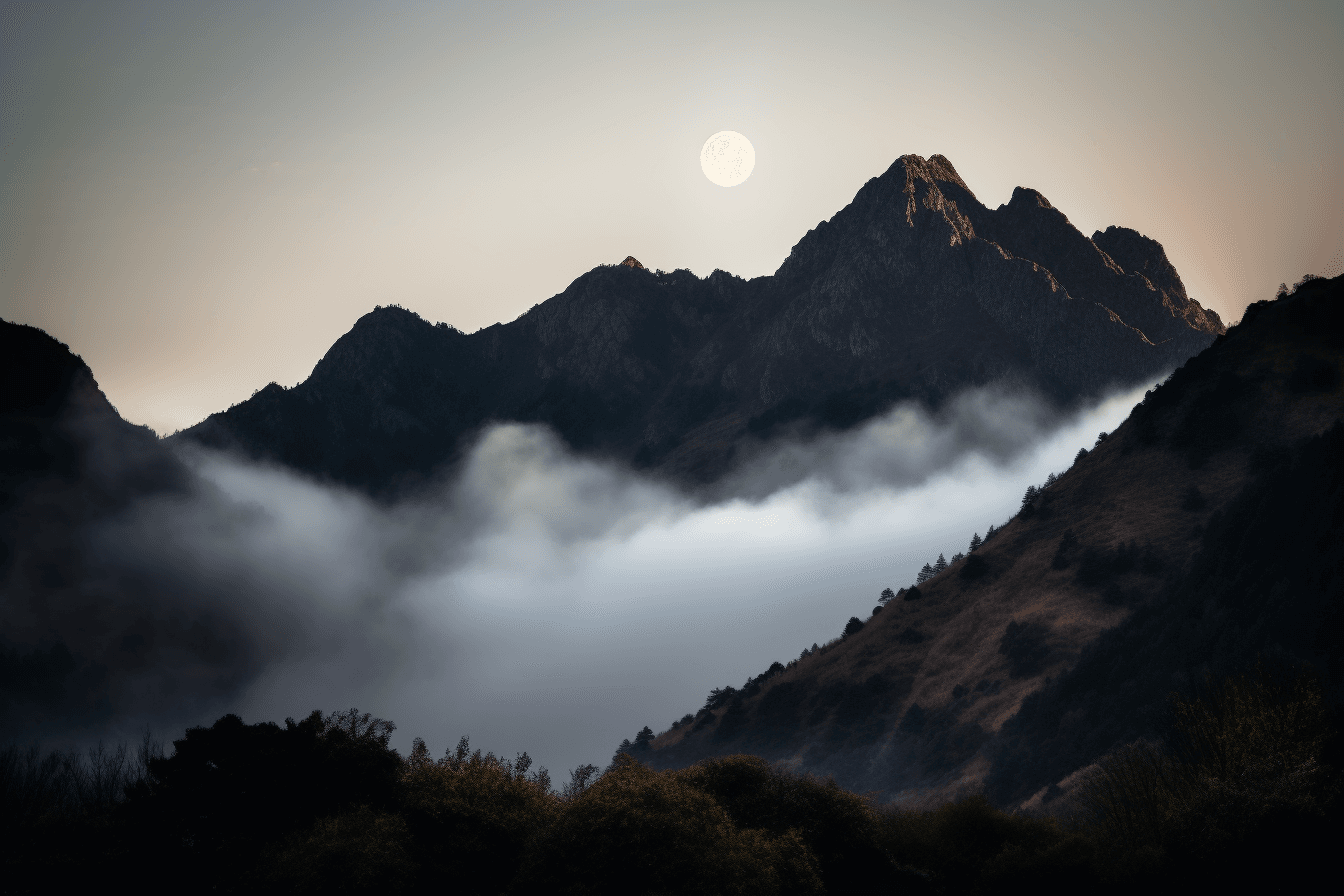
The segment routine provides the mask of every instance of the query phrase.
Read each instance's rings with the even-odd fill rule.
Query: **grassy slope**
[[[771,678],[760,692],[716,712],[713,718],[665,732],[653,741],[652,762],[678,766],[708,755],[750,750],[809,770],[834,773],[844,785],[905,798],[939,798],[984,785],[994,763],[997,734],[1017,715],[1027,697],[1068,672],[1102,633],[1122,625],[1136,610],[1166,599],[1189,573],[1211,518],[1231,505],[1266,461],[1344,417],[1344,377],[1339,376],[1341,279],[1309,283],[1287,300],[1253,306],[1244,322],[1175,374],[1108,439],[1066,472],[1030,512],[1015,518],[973,555],[923,586],[921,600],[895,602],[863,630]],[[1136,737],[1151,720],[1132,719],[1121,740]],[[1131,543],[1138,549],[1127,572],[1116,554]],[[1077,546],[1053,563],[1067,530]],[[1202,509],[1187,509],[1192,485],[1205,500]],[[983,563],[983,574],[967,578],[967,563]]]

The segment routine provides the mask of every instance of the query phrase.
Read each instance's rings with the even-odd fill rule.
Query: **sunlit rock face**
[[[540,422],[553,427],[571,446],[692,484],[715,481],[775,436],[851,427],[909,398],[935,409],[967,387],[996,384],[1033,390],[1061,408],[1174,368],[1225,331],[1217,316],[1190,299],[1158,243],[1117,227],[1088,239],[1035,190],[1019,189],[1008,204],[992,211],[979,203],[947,159],[904,156],[861,189],[848,207],[804,236],[774,275],[747,281],[719,270],[702,279],[687,271],[649,271],[634,258],[592,270],[516,320],[467,335],[395,307],[375,309],[335,344],[307,381],[291,390],[273,387],[185,432],[181,437],[235,448],[376,492],[389,492],[423,479],[454,459],[486,421]]]

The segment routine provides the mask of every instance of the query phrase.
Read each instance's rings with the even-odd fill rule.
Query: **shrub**
[[[965,893],[1039,889],[1055,892],[1095,889],[1096,876],[1091,845],[1083,836],[1066,831],[1057,821],[1009,814],[993,808],[983,796],[972,796],[931,811],[889,810],[880,819],[880,839],[889,856],[901,865],[922,870],[938,892]]]
[[[507,886],[530,843],[558,814],[560,802],[541,773],[527,775],[530,764],[523,753],[515,763],[478,750],[470,753],[468,739],[463,737],[455,750],[436,762],[431,760],[423,742],[417,739],[400,782],[405,818],[416,843],[418,860],[429,880],[449,880],[470,892],[500,892]]]
[[[125,789],[144,785],[148,761],[161,755],[157,745],[148,738],[137,751],[122,746],[110,750],[100,745],[81,753],[73,750],[44,752],[35,746],[23,748],[11,744],[0,749],[0,833],[3,837],[7,888],[13,893],[81,891],[104,885],[110,876],[138,874],[136,849],[147,839],[143,827],[137,828],[125,814]]]
[[[350,892],[355,893],[402,892],[414,883],[417,869],[409,853],[410,836],[406,823],[399,815],[375,812],[366,806],[318,822],[308,831],[290,837],[277,849],[267,854],[263,861],[260,876],[262,882],[283,892],[298,893]]]
[[[648,892],[668,894],[810,894],[823,892],[814,857],[794,830],[775,835],[762,829],[740,829],[714,797],[674,773],[652,771],[627,756],[620,756],[613,768],[579,797],[566,803],[522,868],[514,892],[617,894]]]
[[[1050,659],[1051,651],[1048,643],[1049,629],[1041,623],[1010,621],[1000,642],[999,653],[1007,657],[1010,664],[1010,676],[1014,678],[1026,677],[1040,672]]]
[[[976,554],[972,554],[967,557],[966,561],[959,571],[959,577],[965,580],[971,581],[984,577],[989,571],[989,565],[982,555]]]
[[[1326,359],[1307,356],[1300,356],[1288,381],[1289,389],[1296,393],[1306,393],[1330,391],[1336,388],[1340,379],[1340,371],[1338,362],[1332,359]]]
[[[866,799],[838,787],[833,780],[794,774],[773,768],[757,756],[739,755],[708,760],[673,774],[682,781],[713,797],[739,827],[766,831],[775,836],[794,832],[815,863],[827,892],[867,892],[889,884],[895,870],[878,845],[876,823],[879,815]]]
[[[1089,587],[1101,586],[1111,582],[1115,578],[1131,571],[1147,557],[1148,561],[1147,565],[1151,570],[1159,562],[1150,548],[1146,553],[1140,550],[1136,542],[1132,541],[1127,544],[1121,544],[1111,551],[1092,547],[1085,548],[1080,557],[1076,578],[1079,584]]]
[[[1324,830],[1323,817],[1338,793],[1337,775],[1323,764],[1323,756],[1332,728],[1319,681],[1309,673],[1289,677],[1260,665],[1251,674],[1206,680],[1201,695],[1193,700],[1172,695],[1171,728],[1164,744],[1140,741],[1121,748],[1099,763],[1078,791],[1082,820],[1120,867],[1215,865],[1231,859],[1248,872],[1247,859],[1274,863],[1274,868],[1291,867],[1293,854],[1311,849],[1314,833]],[[1257,851],[1248,854],[1244,847],[1254,842]]]
[[[146,833],[163,838],[165,863],[177,853],[198,873],[223,882],[240,872],[245,858],[256,856],[259,847],[312,824],[318,817],[331,816],[357,804],[383,810],[395,801],[401,758],[387,746],[393,724],[353,710],[324,716],[316,711],[299,723],[287,720],[284,728],[270,722],[247,725],[236,715],[226,715],[209,728],[189,728],[170,757],[149,759],[146,782],[130,789],[128,810],[152,829]]]
[[[600,777],[601,769],[593,764],[583,764],[571,770],[569,782],[562,788],[561,797],[567,800],[576,799]]]
[[[1078,545],[1078,541],[1071,528],[1067,529],[1062,535],[1055,554],[1052,560],[1051,567],[1056,570],[1063,570],[1071,563],[1070,556]]]

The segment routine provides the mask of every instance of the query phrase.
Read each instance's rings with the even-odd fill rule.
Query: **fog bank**
[[[1142,394],[1142,387],[1062,420],[1029,398],[982,391],[964,394],[937,417],[906,405],[849,433],[775,446],[716,487],[713,498],[694,497],[616,467],[575,456],[544,428],[510,424],[485,431],[454,479],[394,507],[272,467],[198,449],[179,449],[201,484],[194,492],[142,499],[91,532],[88,552],[104,581],[157,581],[153,594],[174,594],[233,632],[223,650],[241,651],[230,682],[193,697],[190,657],[173,659],[160,676],[182,686],[124,687],[110,714],[81,728],[82,735],[130,736],[147,722],[165,739],[231,710],[250,722],[355,706],[397,722],[394,744],[404,751],[418,735],[438,754],[467,733],[476,746],[509,756],[524,749],[558,776],[583,762],[607,763],[616,745],[646,724],[657,730],[700,706],[710,688],[733,685],[838,634],[850,616],[868,617],[882,588],[909,585],[923,563],[966,549],[969,538],[1012,516],[1026,487],[1070,466],[1076,452],[1119,424]],[[169,612],[123,586],[105,625]]]

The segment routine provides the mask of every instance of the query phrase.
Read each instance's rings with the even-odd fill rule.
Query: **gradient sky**
[[[634,255],[651,267],[756,276],[773,272],[797,241],[903,153],[946,154],[985,205],[1005,203],[1016,185],[1037,187],[1085,233],[1117,223],[1161,240],[1194,297],[1231,321],[1285,280],[1344,269],[1344,3],[661,5],[110,3],[42,3],[0,7],[0,317],[43,327],[83,356],[126,418],[168,433],[244,399],[269,381],[300,382],[334,340],[376,304],[396,303],[468,331],[514,318],[592,267]],[[725,128],[746,134],[758,154],[752,178],[731,190],[708,183],[697,155],[707,136]]]

